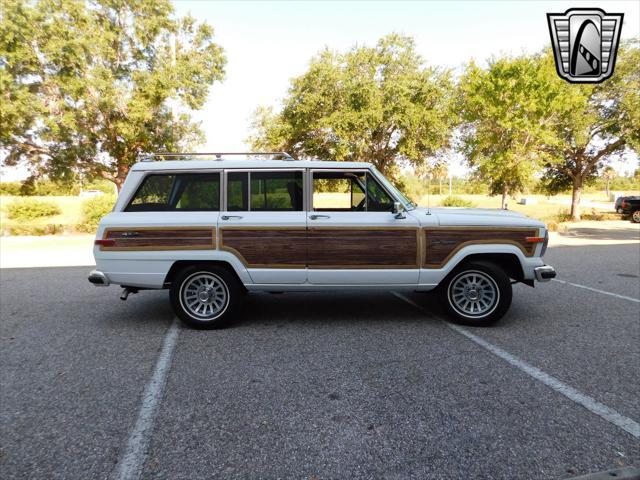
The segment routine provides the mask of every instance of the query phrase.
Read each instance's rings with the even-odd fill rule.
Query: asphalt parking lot
[[[0,302],[1,417],[0,476],[4,478],[54,479],[123,478],[167,479],[231,478],[411,478],[556,479],[640,463],[640,439],[632,433],[640,420],[640,243],[554,246],[545,259],[558,269],[561,281],[530,287],[515,285],[513,307],[501,323],[490,329],[454,329],[443,322],[437,300],[428,294],[356,293],[251,294],[236,325],[221,331],[192,331],[174,322],[166,292],[142,292],[123,303],[117,288],[97,289],[86,282],[87,267],[10,269],[1,271]],[[548,377],[561,383],[556,390],[540,379]],[[599,414],[584,406],[586,402],[607,409]]]

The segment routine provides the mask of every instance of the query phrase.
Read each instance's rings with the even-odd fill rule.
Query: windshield
[[[376,175],[376,178],[398,199],[404,204],[406,210],[412,210],[416,208],[417,204],[409,199],[407,196],[396,187],[382,174],[372,165],[372,168]]]

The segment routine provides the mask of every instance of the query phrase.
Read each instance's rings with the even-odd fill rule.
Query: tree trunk
[[[442,195],[442,180],[443,179],[439,178],[439,195]]]
[[[607,200],[608,201],[610,194],[610,183],[608,179],[607,178],[605,188]]]
[[[112,180],[115,185],[116,190],[116,194],[119,194],[122,188],[122,186],[126,178],[126,176],[124,177],[114,177]]]
[[[505,186],[503,188],[501,204],[501,208],[503,209],[507,209],[508,192],[508,188],[509,187]]]
[[[117,192],[119,194],[126,179],[131,166],[125,163],[123,163],[118,165],[116,172],[112,181],[115,183]]]
[[[583,178],[580,176],[576,176],[573,181],[572,197],[571,210],[571,219],[574,221],[579,221],[580,219],[579,205],[580,201],[581,193],[583,186]]]

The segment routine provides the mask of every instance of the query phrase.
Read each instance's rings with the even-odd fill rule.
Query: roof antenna
[[[427,210],[426,215],[431,215],[430,208],[430,186],[431,174],[428,174],[427,177],[428,186],[427,197]]]

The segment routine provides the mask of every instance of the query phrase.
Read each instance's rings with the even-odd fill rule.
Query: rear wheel
[[[479,261],[472,261],[464,264],[453,271],[445,280],[439,290],[441,300],[445,308],[454,321],[467,325],[486,326],[494,323],[504,316],[510,306],[512,298],[512,291],[510,279],[500,267],[492,263]]]
[[[196,328],[205,329],[220,328],[227,325],[237,313],[243,291],[235,275],[223,268],[212,266],[203,267],[193,266],[185,269],[178,273],[170,288],[170,297],[172,306],[177,316],[188,325]]]
[[[632,221],[636,223],[640,223],[640,210],[637,210],[633,212],[632,217]]]

